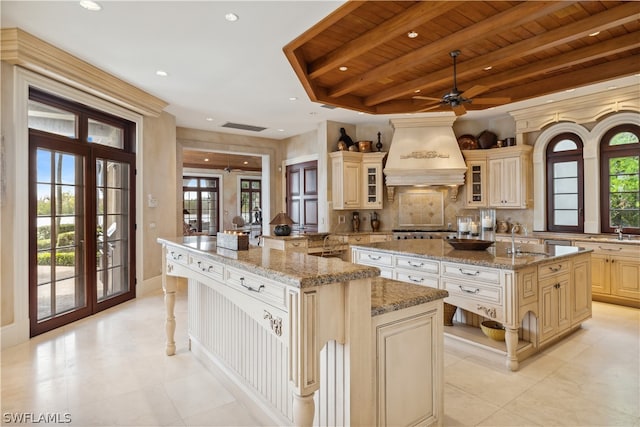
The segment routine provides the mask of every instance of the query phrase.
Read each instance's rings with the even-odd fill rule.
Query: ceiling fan
[[[230,156],[227,156],[228,163],[226,167],[223,169],[226,173],[230,173],[234,171],[241,171],[241,169],[232,168],[230,165]]]
[[[442,105],[449,105],[453,110],[457,117],[466,114],[465,103],[470,104],[472,103],[484,105],[489,105],[504,104],[510,102],[511,98],[507,97],[485,98],[480,98],[472,99],[473,97],[491,89],[487,86],[477,85],[461,93],[457,87],[456,64],[456,58],[461,54],[459,50],[450,51],[450,55],[453,59],[453,86],[452,90],[441,98],[437,98],[421,96],[413,96],[414,99],[435,101],[439,104],[418,110],[422,112],[438,108]]]

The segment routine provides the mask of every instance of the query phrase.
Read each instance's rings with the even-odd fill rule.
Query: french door
[[[29,295],[30,336],[34,336],[82,318],[135,297],[135,190],[135,154],[109,146],[83,142],[81,138],[43,131],[35,125],[29,128]],[[44,110],[38,104],[33,110]],[[48,119],[54,115],[41,114]],[[92,126],[89,118],[89,135]]]

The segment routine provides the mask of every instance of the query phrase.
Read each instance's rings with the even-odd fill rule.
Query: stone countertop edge
[[[585,253],[590,253],[593,249],[589,249],[567,246],[560,246],[558,250],[564,250],[564,248],[574,248],[572,252],[543,256],[539,255],[521,256],[513,257],[506,254],[506,244],[496,243],[491,249],[505,253],[505,257],[497,256],[487,250],[476,251],[472,250],[455,250],[442,239],[431,239],[429,240],[398,240],[374,243],[352,245],[352,248],[360,248],[368,250],[376,250],[388,253],[463,264],[510,270],[516,270],[546,262],[556,261]],[[531,245],[539,247],[543,245]]]
[[[371,278],[379,276],[380,270],[376,267],[367,266],[349,263],[336,258],[324,258],[297,252],[290,252],[253,246],[249,250],[235,251],[215,247],[215,238],[204,236],[185,236],[174,238],[157,238],[158,243],[174,246],[178,246],[197,255],[206,256],[217,262],[233,267],[239,268],[260,276],[288,285],[300,288],[312,287],[361,279]]]
[[[380,277],[372,278],[371,301],[371,315],[372,317],[404,309],[437,300],[445,298],[449,295],[448,291],[419,285],[402,282],[395,280]]]
[[[620,244],[640,246],[640,239],[635,235],[633,240],[626,238],[622,240],[618,240],[615,234],[608,234],[604,233],[590,234],[562,233],[543,231],[534,231],[530,237],[541,239],[548,239],[583,242]],[[502,234],[497,234],[501,236],[508,236],[510,239],[510,235]],[[518,235],[518,237],[523,237],[525,236]],[[629,235],[622,233],[626,236]]]

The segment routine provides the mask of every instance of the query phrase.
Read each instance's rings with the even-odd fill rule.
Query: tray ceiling
[[[457,49],[457,87],[461,92],[473,88],[471,98],[508,98],[514,102],[634,74],[640,73],[640,3],[615,1],[534,1],[528,2],[506,1],[430,2],[414,1],[349,1],[284,47],[284,51],[297,76],[312,101],[373,114],[413,113],[423,111],[449,111],[451,107],[437,102],[453,88],[453,63],[449,53]],[[467,110],[491,108],[491,103],[475,104],[464,104]],[[415,99],[415,95],[434,99],[428,100]],[[418,37],[410,38],[409,32],[416,32]]]

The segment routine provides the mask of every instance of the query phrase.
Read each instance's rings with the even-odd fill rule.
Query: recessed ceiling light
[[[283,132],[286,130],[281,128],[276,130],[279,132]]]
[[[545,102],[547,103],[552,103],[555,101],[552,99],[550,99]]]
[[[238,20],[239,18],[239,16],[234,13],[233,13],[230,12],[225,14],[225,19],[230,22],[234,22]]]
[[[288,99],[291,101],[295,101],[299,98],[295,97],[289,97]]]
[[[204,158],[204,161],[207,162],[209,161],[209,158]]]
[[[492,69],[492,66],[487,66],[483,68],[483,70],[488,71]]]
[[[589,36],[592,37],[596,36],[600,34],[600,31],[595,31],[597,32],[590,33]]]
[[[248,161],[244,161],[243,164],[246,165],[248,164]]]
[[[168,76],[168,73],[165,71],[161,70],[157,70],[156,73],[157,76],[166,77]]]
[[[213,121],[213,118],[212,117],[208,117],[204,120],[209,121],[211,121],[209,122]]]
[[[79,3],[81,7],[82,7],[90,11],[98,11],[102,9],[101,5],[91,0],[81,0]]]
[[[344,72],[345,71],[349,70],[347,69],[349,68],[345,66],[341,66],[340,68],[339,66],[339,70]]]
[[[411,32],[407,33],[407,36],[412,39],[417,37],[418,35],[418,33],[414,31],[409,31]]]
[[[565,92],[569,93],[575,91],[575,89],[573,88],[569,88],[571,89],[566,89]]]
[[[419,93],[422,91],[420,89],[416,89],[415,91],[414,89],[414,93]]]
[[[360,115],[364,115],[366,113],[362,112],[359,112],[356,114]]]
[[[612,86],[608,86],[607,89],[610,90],[617,89],[617,86],[613,85]]]

